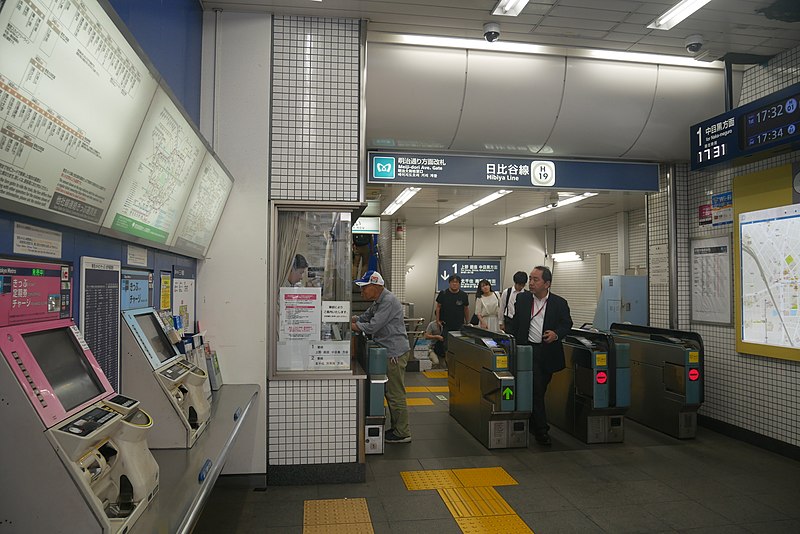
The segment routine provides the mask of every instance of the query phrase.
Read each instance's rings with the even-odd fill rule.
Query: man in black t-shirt
[[[453,273],[448,279],[449,289],[440,291],[436,299],[437,304],[436,309],[436,320],[441,329],[444,340],[444,348],[446,353],[448,332],[452,330],[459,330],[462,325],[469,322],[470,317],[468,297],[466,293],[461,290],[461,277]]]

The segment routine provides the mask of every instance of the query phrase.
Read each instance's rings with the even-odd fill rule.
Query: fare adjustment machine
[[[121,388],[124,392],[147,400],[147,405],[156,422],[149,440],[150,447],[158,449],[165,448],[191,448],[206,427],[210,416],[210,403],[204,391],[204,386],[208,379],[206,372],[186,359],[168,339],[165,328],[154,307],[122,311],[123,324],[121,338]]]
[[[0,452],[3,456],[3,483],[0,492],[0,528],[9,527],[12,532],[38,532],[125,533],[134,524],[158,490],[159,468],[148,448],[147,438],[153,422],[135,399],[115,393],[71,318],[71,274],[69,266],[0,259],[0,419],[4,427],[0,435]]]

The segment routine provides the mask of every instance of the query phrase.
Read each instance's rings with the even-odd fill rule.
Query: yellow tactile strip
[[[513,509],[492,486],[498,486],[519,484],[501,467],[464,469],[409,471],[400,473],[408,490],[425,490],[436,489],[464,534],[473,534],[504,533],[508,532],[533,534],[532,530],[518,517]]]
[[[432,406],[434,403],[432,399],[428,398],[408,398],[407,396],[406,402],[408,406]],[[384,406],[388,406],[388,401],[384,398]]]
[[[304,534],[340,533],[344,534],[355,533],[374,533],[372,526],[366,499],[362,498],[355,498],[351,499],[308,500],[304,502]]]
[[[465,488],[457,488],[439,489],[438,491],[454,518],[505,515],[515,515],[514,510],[493,487],[467,487]]]
[[[462,483],[455,475],[452,470],[426,470],[422,471],[408,471],[400,473],[408,490],[414,491],[417,490],[423,490],[440,489],[462,487]]]
[[[438,393],[442,392],[445,393],[449,393],[449,387],[447,386],[431,386],[427,388],[430,392],[434,393]]]
[[[407,393],[432,393],[449,392],[449,386],[407,386],[405,389]]]
[[[512,477],[501,467],[494,467],[490,468],[481,468],[459,469],[453,470],[454,475],[459,479],[464,487],[498,486],[517,485],[517,481]]]
[[[445,370],[439,370],[435,371],[423,371],[423,375],[431,379],[444,379],[448,378],[447,371]]]
[[[498,515],[494,516],[462,517],[455,518],[457,523],[464,534],[514,533],[519,534],[528,533],[533,534],[533,532],[519,516],[515,515]]]

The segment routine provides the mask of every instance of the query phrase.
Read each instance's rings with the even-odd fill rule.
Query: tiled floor
[[[302,533],[304,501],[319,499],[366,498],[375,533],[457,533],[462,532],[436,490],[408,491],[401,477],[400,471],[502,466],[519,484],[495,489],[536,534],[563,533],[640,533],[673,532],[710,533],[800,533],[800,463],[699,427],[696,440],[679,441],[626,420],[625,443],[589,446],[556,429],[552,429],[553,447],[545,450],[533,443],[526,449],[488,451],[448,415],[447,402],[436,397],[446,393],[414,392],[409,397],[432,399],[434,405],[409,407],[413,438],[410,444],[387,444],[385,455],[367,456],[367,482],[360,484],[272,487],[260,492],[219,479],[194,533]],[[444,386],[446,381],[408,372],[407,386]]]

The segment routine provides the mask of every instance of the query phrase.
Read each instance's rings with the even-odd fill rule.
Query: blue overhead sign
[[[437,185],[468,185],[502,187],[575,189],[583,191],[590,190],[614,190],[647,192],[658,191],[658,165],[653,163],[614,162],[562,160],[485,156],[475,156],[369,151],[370,171],[368,181],[372,183],[391,183]]]
[[[448,278],[455,273],[461,277],[461,289],[468,293],[476,291],[480,280],[485,279],[489,281],[492,285],[493,290],[499,290],[500,278],[500,261],[496,260],[474,259],[439,259],[438,263],[437,280],[437,289],[441,291],[449,288]]]
[[[691,169],[696,170],[727,161],[736,160],[741,164],[767,157],[780,148],[793,149],[800,141],[800,82],[778,92],[702,122],[691,127]]]

